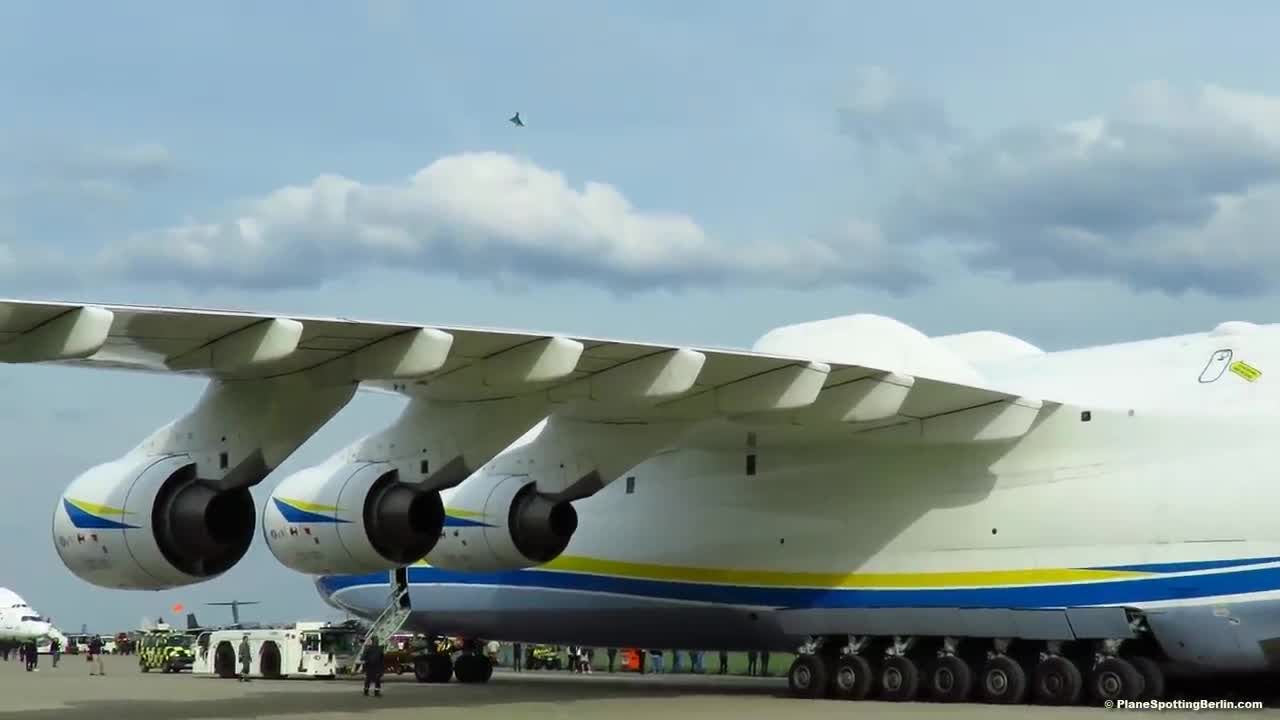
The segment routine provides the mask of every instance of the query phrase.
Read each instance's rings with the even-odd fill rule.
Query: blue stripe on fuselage
[[[475,573],[450,571],[431,567],[410,567],[409,583],[419,585],[444,584],[500,586],[616,594],[658,599],[767,607],[813,608],[912,607],[1021,608],[1073,607],[1107,604],[1129,604],[1260,592],[1280,589],[1280,566],[1187,576],[1169,576],[1045,585],[976,588],[842,589],[754,587],[638,579],[543,570],[526,570]],[[382,573],[358,576],[328,576],[318,579],[317,586],[330,595],[347,587],[386,585],[388,579]]]

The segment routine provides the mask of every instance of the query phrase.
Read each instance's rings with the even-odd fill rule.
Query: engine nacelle
[[[263,513],[263,532],[270,550],[283,565],[300,572],[317,575],[370,573],[415,563],[429,553],[441,536],[445,516],[439,492],[416,484],[402,482],[394,465],[388,463],[358,462],[338,464],[328,463],[299,471],[279,483]]]
[[[525,475],[493,474],[481,472],[467,479],[448,496],[449,508],[444,535],[426,558],[430,565],[444,569],[464,571],[495,571],[535,566],[553,560],[565,550],[577,528],[577,512],[569,501],[553,499],[537,491],[535,482]]]
[[[197,476],[197,463],[186,453],[162,456],[127,457],[91,468],[72,482],[59,501],[53,516],[53,539],[61,561],[76,576],[92,584],[106,588],[159,590],[192,584],[221,575],[242,559],[252,542],[257,513],[249,488],[222,490]]]

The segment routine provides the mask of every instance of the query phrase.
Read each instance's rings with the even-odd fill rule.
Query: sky
[[[887,314],[932,335],[986,329],[1010,333],[1048,350],[1207,330],[1224,320],[1275,321],[1280,282],[1280,83],[1270,64],[1280,6],[1259,0],[1223,8],[1181,0],[1058,4],[813,1],[483,2],[121,2],[108,4],[12,0],[0,9],[0,293],[16,298],[201,306],[386,320],[526,328],[664,342],[744,347],[775,326],[853,313]],[[85,468],[116,457],[195,402],[199,381],[55,367],[0,367],[0,454],[5,472],[0,580],[65,628],[124,629],[179,604],[217,621],[230,614],[203,602],[261,599],[245,619],[330,618],[308,578],[279,567],[259,537],[241,565],[209,583],[156,593],[95,590],[61,567],[48,528],[58,495]],[[362,394],[254,491],[260,506],[279,479],[392,422],[401,401]]]

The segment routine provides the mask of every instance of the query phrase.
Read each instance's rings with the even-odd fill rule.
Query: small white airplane
[[[0,588],[0,642],[14,642],[21,643],[42,640],[58,634],[49,621],[42,617],[14,592],[6,588]]]
[[[195,407],[116,460],[91,468],[71,482],[54,511],[54,541],[63,563],[81,579],[105,587],[161,590],[221,575],[245,556],[259,522],[250,490],[349,402],[358,388],[398,393],[408,404],[392,425],[279,482],[260,519],[266,542],[282,564],[312,576],[325,599],[392,632],[402,623],[423,632],[591,646],[795,650],[788,681],[796,696],[1055,703],[1159,698],[1177,675],[1271,670],[1280,664],[1280,491],[1270,475],[1279,458],[1280,387],[1268,379],[1280,363],[1280,326],[1227,322],[1207,332],[1052,353],[996,331],[930,337],[886,317],[858,315],[777,328],[746,350],[683,347],[539,333],[159,307],[0,301],[0,359],[204,376],[210,384]],[[481,653],[424,660],[420,680],[485,682],[493,669]]]

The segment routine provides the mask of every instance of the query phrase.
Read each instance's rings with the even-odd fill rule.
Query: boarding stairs
[[[409,588],[405,585],[397,585],[389,597],[387,607],[375,621],[363,639],[360,649],[361,654],[371,639],[376,637],[385,651],[391,638],[402,628],[412,611],[408,599]],[[363,672],[363,662],[358,659],[355,666],[355,673]]]

